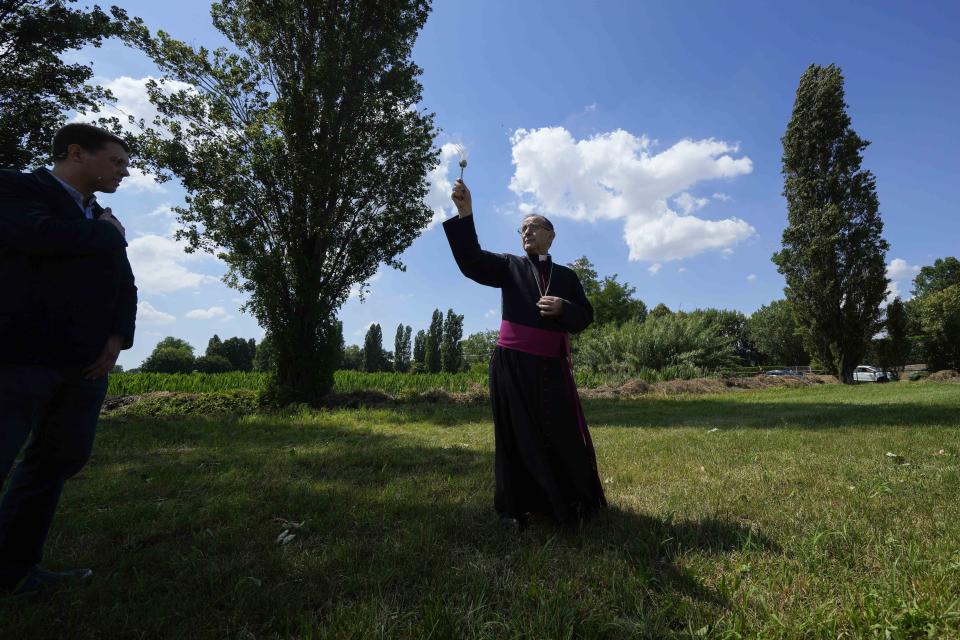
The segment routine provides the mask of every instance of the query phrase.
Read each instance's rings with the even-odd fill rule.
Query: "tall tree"
[[[960,283],[960,260],[954,257],[949,257],[941,259],[937,259],[932,266],[923,266],[913,280],[913,296],[918,299],[929,293],[940,291],[950,286]]]
[[[412,328],[401,323],[398,327],[395,335],[394,364],[395,371],[404,373],[409,370],[411,362],[411,338]]]
[[[426,353],[426,332],[423,330],[419,330],[415,336],[413,347],[413,362],[421,368],[425,367]]]
[[[654,318],[660,318],[674,314],[664,303],[659,303],[649,312],[649,317]]]
[[[570,268],[576,272],[584,288],[585,293],[594,310],[594,325],[619,324],[631,320],[643,322],[649,312],[644,302],[634,297],[636,289],[625,282],[621,284],[617,279],[617,274],[599,279],[593,264],[584,256],[571,263]]]
[[[50,144],[56,130],[64,123],[66,112],[75,111],[82,113],[99,111],[99,105],[113,101],[113,96],[101,87],[87,84],[94,74],[90,67],[79,63],[65,64],[61,57],[64,52],[77,50],[89,45],[100,47],[103,38],[121,33],[121,22],[127,19],[124,11],[115,7],[110,10],[122,21],[117,21],[97,7],[87,12],[70,7],[76,0],[0,0],[0,167],[20,169],[47,164],[50,159]]]
[[[463,324],[464,316],[456,314],[452,309],[448,309],[443,328],[443,333],[441,353],[441,367],[443,371],[453,373],[461,371],[463,364],[463,349],[461,343],[463,331]]]
[[[425,369],[431,373],[436,373],[441,371],[442,367],[441,350],[443,334],[443,314],[439,309],[435,309],[433,313],[431,323],[427,333],[425,341]]]
[[[428,224],[433,212],[424,204],[428,173],[437,163],[432,115],[417,107],[421,99],[420,70],[410,58],[414,42],[430,11],[427,0],[268,1],[224,0],[212,4],[213,25],[232,43],[233,49],[197,50],[159,31],[154,38],[142,27],[134,39],[170,79],[190,84],[193,90],[166,91],[161,83],[151,83],[147,90],[160,115],[141,138],[148,167],[163,178],[178,176],[188,195],[186,206],[177,209],[190,250],[215,252],[230,267],[226,282],[249,294],[248,308],[273,338],[277,367],[272,386],[274,402],[316,402],[331,388],[340,346],[333,318],[354,284],[368,282],[382,262],[402,269],[398,256]]]
[[[223,342],[217,334],[214,334],[208,342],[205,353],[206,356],[223,356],[222,350]]]
[[[838,67],[810,65],[801,78],[791,119],[782,140],[784,151],[782,172],[785,178],[784,193],[788,208],[788,225],[783,233],[782,250],[772,257],[788,283],[785,292],[794,310],[809,353],[845,383],[853,383],[852,373],[866,351],[869,341],[880,327],[881,303],[888,287],[884,262],[888,244],[882,237],[883,228],[872,172],[861,169],[863,151],[869,144],[853,131],[844,100],[843,77]]]
[[[370,372],[374,372],[382,370],[385,357],[383,352],[382,337],[382,330],[379,324],[374,323],[370,325],[365,337],[363,350],[364,356],[364,371]]]
[[[790,366],[807,365],[810,361],[804,346],[803,338],[798,334],[792,306],[788,301],[780,299],[762,306],[751,315],[747,322],[746,331],[747,338],[757,351],[760,363],[770,365]]]
[[[153,351],[144,361],[141,366],[141,371],[160,373],[188,373],[194,370],[195,364],[194,351],[193,346],[181,339],[169,336],[157,343]]]

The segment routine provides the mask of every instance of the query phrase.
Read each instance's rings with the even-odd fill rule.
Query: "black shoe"
[[[521,533],[526,527],[525,519],[520,519],[507,516],[501,516],[499,521],[502,528],[512,533]]]
[[[85,568],[59,572],[50,571],[35,565],[18,584],[4,595],[3,600],[25,599],[36,596],[52,593],[58,590],[87,582],[92,578],[92,570]]]

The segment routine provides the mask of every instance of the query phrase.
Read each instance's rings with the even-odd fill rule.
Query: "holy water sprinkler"
[[[459,165],[461,169],[460,180],[462,181],[464,169],[466,168],[467,164],[467,154],[465,148],[460,144],[456,144],[455,147],[459,160]]]

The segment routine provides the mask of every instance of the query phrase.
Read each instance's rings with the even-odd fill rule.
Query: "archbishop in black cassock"
[[[481,249],[476,234],[469,191],[459,180],[452,195],[460,215],[445,222],[443,226],[457,264],[464,275],[480,284],[502,289],[502,323],[499,343],[491,357],[489,381],[495,428],[496,484],[495,507],[500,517],[524,523],[528,513],[548,513],[561,523],[572,523],[595,514],[606,503],[597,470],[594,452],[570,369],[568,334],[580,332],[592,322],[593,311],[574,270],[552,263],[547,251],[554,237],[552,224],[541,216],[526,217],[520,227],[525,255],[496,254]]]

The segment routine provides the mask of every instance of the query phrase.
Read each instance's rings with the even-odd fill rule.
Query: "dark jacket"
[[[126,251],[126,243],[119,231],[110,223],[86,218],[74,199],[46,169],[38,169],[31,173],[0,170],[0,364],[33,364],[45,366],[86,366],[96,360],[110,335],[123,335],[123,349],[129,349],[133,343],[137,301],[137,291]],[[94,214],[98,219],[104,210],[97,205]]]

